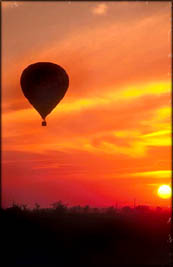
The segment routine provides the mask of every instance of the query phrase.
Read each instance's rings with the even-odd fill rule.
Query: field
[[[111,207],[103,209],[76,206],[68,208],[59,201],[53,204],[52,208],[46,209],[41,209],[38,204],[33,210],[29,209],[24,205],[20,207],[16,205],[5,210],[1,210],[2,233],[3,243],[3,256],[7,266],[58,266],[62,267],[71,265],[84,267],[93,266],[108,266],[143,265],[166,266],[169,262],[169,245],[168,237],[170,229],[170,224],[168,223],[170,212],[159,208],[152,210],[145,206],[139,206],[133,209],[129,207],[118,209]]]

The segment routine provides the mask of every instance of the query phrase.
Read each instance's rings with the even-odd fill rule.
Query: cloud
[[[42,153],[47,150],[58,150],[67,152],[75,150],[87,151],[91,154],[123,154],[133,158],[145,156],[149,148],[155,146],[169,146],[171,141],[170,134],[170,108],[165,107],[169,98],[169,93],[158,95],[143,95],[145,90],[141,91],[141,97],[133,97],[121,99],[121,93],[118,98],[108,92],[104,96],[104,98],[78,99],[74,101],[60,104],[56,111],[52,111],[50,122],[48,117],[48,126],[47,130],[43,135],[43,128],[40,127],[41,121],[38,114],[33,108],[10,112],[3,114],[2,119],[3,130],[2,133],[2,140],[4,144],[4,149],[12,148],[23,151],[32,151],[33,149]],[[25,141],[21,143],[21,136]],[[147,88],[145,93],[149,94]],[[164,132],[159,129],[165,129]]]
[[[2,2],[2,7],[3,9],[6,8],[4,9],[11,8],[16,8],[20,6],[21,4],[21,3],[13,1],[14,2]]]
[[[92,9],[92,13],[98,15],[102,15],[106,14],[108,7],[105,3],[99,3],[98,5],[93,8]]]
[[[145,177],[160,178],[168,178],[172,179],[171,178],[172,171],[170,170],[161,170],[157,171],[139,172],[131,174],[131,176],[136,176]]]
[[[166,135],[170,135],[171,137],[171,130],[163,130],[155,132],[154,132],[143,135],[143,138],[148,137],[152,137]]]
[[[158,16],[153,16],[151,20],[144,18],[135,24],[132,20],[123,23],[117,22],[109,23],[97,26],[97,24],[87,28],[80,28],[68,34],[67,38],[58,40],[54,33],[55,40],[44,47],[45,42],[41,42],[41,46],[39,52],[34,47],[34,52],[28,48],[24,56],[20,52],[16,53],[16,62],[13,58],[9,58],[9,62],[6,61],[7,55],[3,61],[3,69],[7,69],[10,63],[11,69],[7,72],[2,72],[2,82],[3,94],[2,104],[8,105],[8,110],[16,109],[18,107],[29,107],[29,105],[22,95],[19,82],[22,70],[28,65],[36,61],[41,61],[45,60],[54,62],[63,66],[68,72],[70,79],[70,86],[66,96],[63,100],[63,104],[66,99],[75,98],[88,97],[101,96],[104,92],[112,89],[115,93],[119,90],[123,91],[123,87],[128,89],[124,94],[124,98],[136,97],[146,90],[151,93],[160,93],[167,89],[169,85],[164,82],[170,80],[166,73],[170,70],[170,64],[171,60],[167,56],[170,52],[169,42],[162,40],[167,40],[169,27],[168,22],[168,18],[163,15]],[[159,26],[160,32],[148,30],[151,28],[155,29]],[[8,47],[4,42],[4,47]],[[146,88],[145,83],[149,83]],[[8,45],[12,42],[9,40]],[[144,84],[144,86],[139,85]]]

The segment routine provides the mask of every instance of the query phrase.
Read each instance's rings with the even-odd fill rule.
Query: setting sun
[[[158,196],[164,199],[167,199],[171,197],[172,192],[171,191],[171,187],[168,185],[161,185],[158,189]]]

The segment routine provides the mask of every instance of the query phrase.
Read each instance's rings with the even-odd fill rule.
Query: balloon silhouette
[[[46,126],[46,120],[45,122],[46,117],[56,106],[61,100],[64,96],[66,92],[69,85],[69,78],[67,74],[63,68],[56,64],[47,62],[39,62],[34,64],[29,65],[22,73],[20,81],[22,90],[24,95],[41,116],[43,120],[42,126]]]

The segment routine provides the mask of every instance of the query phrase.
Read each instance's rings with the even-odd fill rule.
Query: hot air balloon
[[[43,120],[42,126],[46,126],[46,120],[45,122],[46,117],[56,106],[61,100],[64,96],[68,88],[69,84],[69,78],[65,70],[60,66],[56,64],[48,62],[39,62],[34,64],[29,65],[22,73],[20,81],[21,87],[24,95],[41,116]]]

